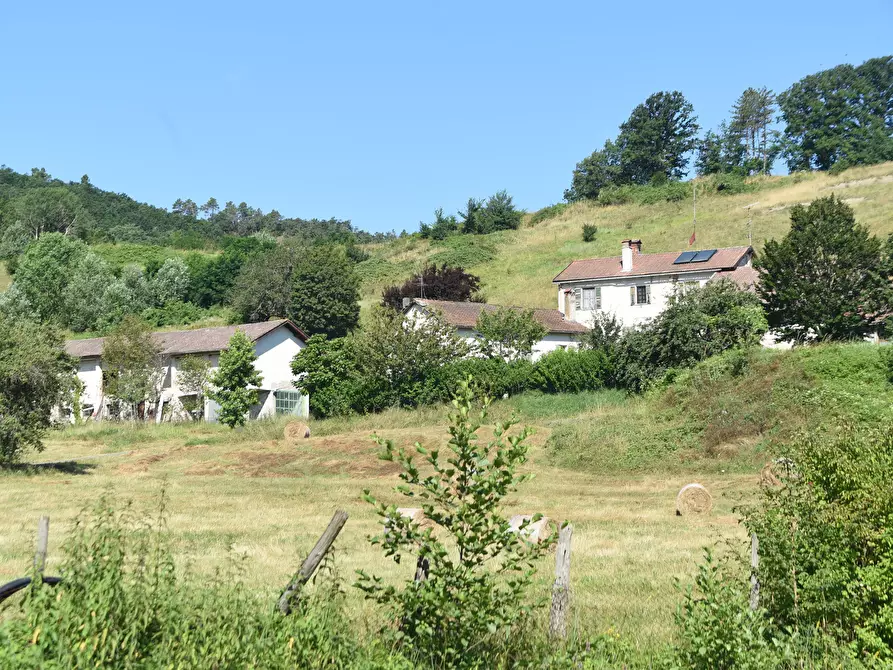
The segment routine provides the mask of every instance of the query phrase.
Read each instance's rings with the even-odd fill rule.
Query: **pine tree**
[[[220,354],[219,367],[210,379],[214,389],[207,395],[220,406],[218,420],[231,428],[244,425],[251,406],[258,402],[258,393],[256,388],[248,388],[262,383],[262,377],[253,364],[257,358],[254,345],[245,333],[237,330],[231,338],[227,349]]]

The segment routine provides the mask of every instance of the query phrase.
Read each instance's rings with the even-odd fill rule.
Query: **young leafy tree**
[[[105,387],[106,394],[122,403],[127,407],[130,418],[135,419],[139,417],[139,405],[144,402],[150,402],[157,399],[163,371],[160,347],[153,337],[151,329],[147,323],[133,315],[127,315],[105,340],[103,348],[103,365],[107,380]]]
[[[353,264],[348,258],[342,246],[319,246],[307,249],[301,261],[295,268],[292,284],[292,293],[287,315],[305,332],[311,335],[321,333],[331,337],[342,337],[356,327],[359,321],[359,281]]]
[[[88,252],[80,260],[74,268],[65,291],[65,308],[66,325],[74,331],[79,332],[96,329],[105,319],[107,312],[107,304],[104,298],[106,290],[117,281],[107,264],[96,254]]]
[[[20,226],[33,240],[46,233],[56,233],[84,238],[92,225],[92,219],[75,193],[65,188],[50,187],[29,190],[23,195],[14,199],[13,204],[16,217],[16,225]]]
[[[218,420],[232,429],[245,424],[250,408],[259,401],[257,389],[249,386],[259,386],[262,382],[261,374],[256,370],[254,363],[257,357],[253,343],[244,332],[237,330],[231,338],[228,347],[220,355],[218,368],[211,378],[212,390],[207,395],[219,405]]]
[[[406,280],[402,286],[390,286],[383,290],[382,297],[382,305],[398,310],[402,309],[403,298],[413,298],[422,297],[433,300],[456,301],[461,302],[473,300],[480,287],[480,277],[466,272],[462,267],[453,267],[446,264],[439,266],[435,263],[424,267],[422,272]],[[424,296],[420,295],[424,286]]]
[[[291,368],[295,378],[295,386],[304,394],[309,396],[310,409],[315,417],[321,418],[352,413],[361,400],[358,396],[359,380],[358,366],[352,346],[353,338],[343,338],[329,339],[324,335],[314,335],[309,338],[304,349],[297,353],[291,363]]]
[[[43,450],[42,437],[51,424],[51,413],[54,407],[62,406],[70,397],[77,382],[75,361],[64,353],[62,336],[54,328],[23,318],[23,314],[10,314],[0,308],[0,463],[15,462],[29,449]]]
[[[464,211],[459,211],[459,216],[462,220],[462,232],[468,234],[475,234],[484,232],[481,227],[479,219],[480,211],[483,206],[483,201],[473,198],[469,198]]]
[[[759,292],[764,304],[770,329],[777,332],[783,340],[802,342],[812,340],[845,340],[862,338],[877,327],[882,316],[890,311],[890,279],[880,271],[882,261],[881,242],[869,234],[867,227],[856,223],[853,211],[847,204],[832,195],[812,202],[808,208],[798,204],[791,211],[791,229],[781,241],[769,240],[755,263],[761,275]]]
[[[612,354],[623,333],[622,323],[613,312],[598,311],[593,315],[591,329],[583,339],[584,346],[588,348],[603,351],[607,354]]]
[[[480,350],[486,357],[510,360],[526,358],[531,355],[533,346],[544,338],[548,330],[534,318],[534,309],[521,310],[509,307],[500,307],[495,310],[482,310],[476,323],[475,330],[481,335]]]
[[[193,416],[200,419],[204,413],[204,402],[210,386],[210,361],[205,357],[198,355],[190,355],[182,358],[177,369],[177,386],[182,393],[190,397],[182,400],[183,408]]]
[[[665,92],[653,93],[633,110],[628,120],[621,125],[617,143],[620,153],[620,170],[622,183],[649,184],[656,175],[663,175],[669,179],[679,179],[684,175],[687,162],[687,156],[696,146],[699,128],[692,105],[679,91]]]
[[[398,564],[408,554],[417,558],[419,569],[427,569],[427,578],[416,582],[410,577],[400,590],[361,570],[357,585],[370,598],[390,607],[401,624],[400,643],[435,667],[466,668],[495,667],[495,651],[512,645],[533,609],[527,597],[536,562],[554,545],[554,534],[537,545],[527,539],[525,531],[542,516],[538,514],[514,533],[502,511],[503,500],[533,475],[518,472],[526,460],[528,430],[510,434],[516,420],[495,423],[492,441],[479,442],[477,432],[487,420],[488,399],[478,411],[469,379],[461,383],[455,395],[447,457],[437,449],[428,450],[416,443],[415,450],[434,474],[423,476],[412,455],[389,440],[375,438],[382,449],[382,459],[400,464],[402,484],[395,489],[412,505],[419,506],[436,530],[426,529],[398,512],[395,504],[385,504],[365,490],[365,499],[375,507],[383,523],[382,532],[370,540]]]

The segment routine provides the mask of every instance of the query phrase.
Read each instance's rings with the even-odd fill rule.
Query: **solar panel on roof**
[[[715,248],[710,250],[702,250],[697,252],[691,260],[692,263],[705,262],[709,260],[717,251]]]
[[[686,264],[692,262],[697,252],[688,251],[680,254],[674,262],[674,265],[679,264]]]

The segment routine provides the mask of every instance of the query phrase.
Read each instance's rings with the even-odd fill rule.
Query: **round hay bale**
[[[309,426],[299,422],[291,422],[285,426],[284,433],[285,439],[291,441],[309,438],[311,434]]]
[[[713,503],[712,497],[705,487],[697,483],[692,483],[685,486],[679,491],[676,501],[676,516],[682,516],[696,514],[706,514],[711,511]]]

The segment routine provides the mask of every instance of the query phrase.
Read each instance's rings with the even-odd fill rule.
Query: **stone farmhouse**
[[[252,419],[282,414],[309,417],[309,397],[302,394],[294,388],[290,364],[294,356],[304,348],[307,337],[295,324],[287,319],[257,323],[171,332],[157,332],[152,335],[161,350],[160,382],[156,402],[149,403],[143,408],[146,415],[160,422],[164,416],[173,419],[188,419],[188,415],[183,409],[182,400],[188,396],[178,387],[178,369],[185,356],[200,356],[208,360],[212,371],[217,367],[220,353],[225,349],[236,330],[241,330],[254,342],[257,359],[254,365],[263,377],[259,388],[259,401],[249,413]],[[78,376],[84,387],[81,398],[83,416],[100,419],[109,415],[109,404],[104,392],[104,374],[102,357],[105,338],[66,341],[66,352],[79,361]],[[203,418],[212,422],[216,419],[218,407],[212,400],[205,399]]]
[[[446,322],[456,328],[458,335],[473,344],[480,340],[480,335],[475,330],[478,319],[483,311],[494,312],[501,306],[472,302],[460,302],[420,299],[406,299],[404,303],[404,312],[409,320],[422,318],[434,311],[439,312]],[[559,310],[549,309],[534,309],[533,314],[534,319],[544,326],[547,332],[544,338],[533,346],[531,359],[535,361],[554,350],[559,349],[575,348],[579,346],[579,338],[589,330],[585,325],[566,318]]]
[[[702,286],[708,282],[724,278],[730,279],[745,289],[752,290],[758,280],[758,273],[752,266],[753,248],[749,246],[679,252],[643,254],[641,240],[624,240],[622,244],[620,256],[575,260],[553,279],[558,291],[558,311],[567,319],[591,328],[595,314],[602,312],[613,313],[625,328],[635,327],[656,317],[666,308],[669,299],[675,292],[688,286]]]

